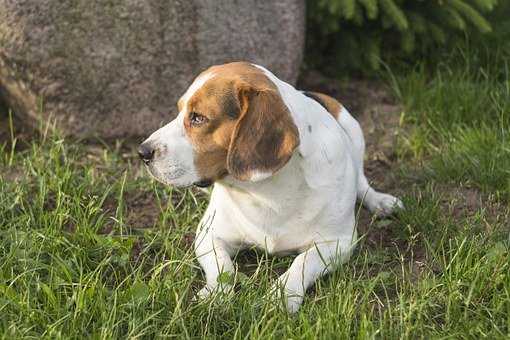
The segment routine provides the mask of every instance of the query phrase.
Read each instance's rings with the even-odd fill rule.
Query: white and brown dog
[[[195,249],[198,260],[205,273],[207,284],[197,295],[204,298],[219,288],[218,278],[221,273],[235,271],[231,258],[239,249],[256,246],[275,254],[299,253],[290,267],[277,281],[275,287],[281,287],[288,311],[298,310],[306,291],[318,278],[349,258],[356,242],[355,217],[356,197],[372,212],[389,215],[396,207],[402,207],[401,201],[390,195],[378,192],[371,188],[363,172],[364,140],[360,125],[336,100],[323,94],[302,92],[282,81],[265,68],[244,61],[211,67],[199,75],[178,102],[179,113],[176,119],[155,132],[140,146],[139,153],[152,175],[163,183],[176,186],[206,186],[214,183],[209,205],[197,229]]]

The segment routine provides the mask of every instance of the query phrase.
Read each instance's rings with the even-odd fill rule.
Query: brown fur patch
[[[243,91],[244,100],[243,112],[234,132],[231,143],[227,163],[230,172],[237,178],[244,180],[248,180],[255,171],[264,172],[275,172],[285,165],[290,158],[294,150],[299,144],[299,134],[287,108],[276,90],[259,90],[251,88]]]
[[[274,84],[265,76],[261,70],[248,63],[239,62],[210,67],[205,73],[215,74],[198,89],[185,104],[181,97],[178,104],[180,111],[186,104],[187,114],[184,120],[185,128],[195,149],[195,164],[202,179],[217,180],[230,173],[237,178],[244,180],[249,179],[253,171],[275,171],[281,168],[289,159],[294,149],[299,143],[298,131]],[[193,111],[207,118],[207,123],[197,126],[190,123],[190,115]]]
[[[323,106],[334,118],[338,120],[340,112],[341,112],[342,106],[337,100],[327,95],[321,93],[308,91],[304,91],[303,94],[313,99]]]

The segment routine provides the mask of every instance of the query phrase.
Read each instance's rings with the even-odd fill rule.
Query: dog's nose
[[[139,146],[138,150],[138,154],[141,159],[145,164],[149,164],[154,157],[154,149],[150,144],[144,143]]]

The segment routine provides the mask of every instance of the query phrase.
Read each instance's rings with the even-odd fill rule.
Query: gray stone
[[[83,137],[98,136],[106,138],[144,136],[175,116],[176,101],[199,72],[211,65],[238,60],[247,60],[266,66],[283,79],[295,83],[302,57],[304,42],[305,8],[303,0],[44,0],[0,0],[0,93],[20,118],[36,127],[40,119],[47,120],[52,116],[65,134]]]

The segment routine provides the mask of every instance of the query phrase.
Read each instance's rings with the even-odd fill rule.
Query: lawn
[[[391,219],[377,220],[360,208],[359,215],[360,244],[350,262],[321,281],[307,295],[299,313],[289,316],[264,297],[271,283],[289,264],[292,258],[276,258],[255,250],[238,254],[237,293],[196,303],[192,298],[204,281],[192,251],[193,231],[207,204],[207,193],[196,189],[181,190],[165,187],[151,180],[135,158],[134,143],[86,143],[61,138],[51,127],[37,137],[30,137],[9,121],[7,111],[3,112],[0,146],[0,328],[3,338],[135,338],[139,337],[212,338],[338,339],[357,338],[510,338],[510,204],[510,67],[505,59],[483,64],[471,62],[477,59],[474,54],[445,60],[433,68],[421,65],[398,72],[385,72],[383,79],[393,98],[392,108],[380,116],[366,117],[384,106],[373,102],[358,115],[365,127],[368,142],[367,171],[375,186],[401,196],[407,208]],[[393,144],[381,143],[381,134]]]

